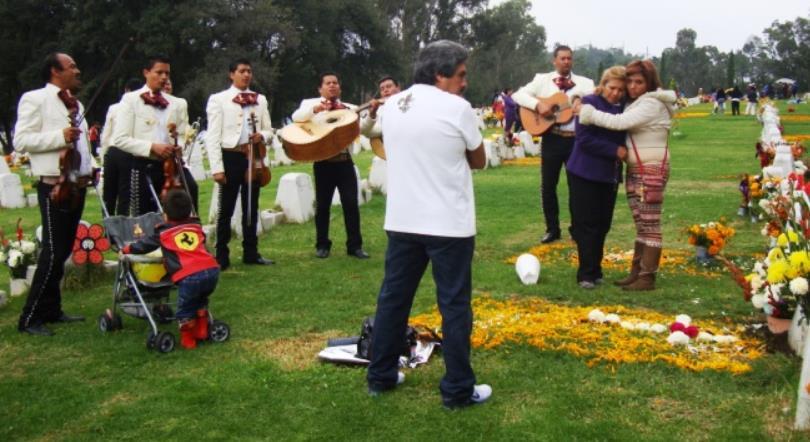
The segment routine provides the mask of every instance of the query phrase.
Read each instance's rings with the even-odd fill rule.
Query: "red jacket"
[[[154,235],[128,245],[123,249],[124,253],[144,254],[160,248],[162,249],[164,265],[173,282],[176,283],[189,275],[213,268],[219,268],[217,261],[205,248],[205,235],[200,224],[192,221],[184,221],[182,222],[168,222],[157,226]]]

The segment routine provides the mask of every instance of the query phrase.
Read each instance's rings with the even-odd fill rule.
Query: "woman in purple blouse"
[[[569,205],[571,220],[570,234],[577,244],[579,263],[577,274],[578,285],[584,289],[592,289],[602,282],[603,278],[601,263],[603,256],[605,239],[610,229],[617,193],[618,185],[621,180],[622,162],[628,153],[625,145],[625,132],[609,130],[596,126],[581,125],[577,118],[575,143],[572,153],[566,165],[568,173],[570,190]],[[601,111],[613,114],[620,114],[623,110],[623,99],[625,88],[625,67],[615,65],[604,72],[595,93],[582,98],[582,105],[589,104]]]

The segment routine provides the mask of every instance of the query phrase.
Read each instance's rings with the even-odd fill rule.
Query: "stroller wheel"
[[[156,348],[156,335],[151,331],[150,331],[147,337],[146,341],[146,345],[147,349],[152,350]]]
[[[229,326],[225,323],[221,321],[215,320],[211,325],[209,331],[209,339],[214,342],[220,343],[225,341],[229,338],[230,334],[230,330]]]
[[[101,314],[98,318],[98,328],[102,333],[106,333],[114,330],[113,320],[105,314]]]
[[[168,353],[174,350],[175,344],[175,338],[173,334],[169,332],[160,332],[155,339],[155,348],[161,353]]]

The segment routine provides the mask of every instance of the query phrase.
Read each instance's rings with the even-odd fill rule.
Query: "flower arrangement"
[[[486,126],[489,128],[495,127],[499,122],[500,121],[495,113],[490,110],[483,114],[483,120]]]
[[[10,270],[12,278],[21,279],[26,277],[27,267],[35,262],[35,258],[37,250],[37,244],[32,241],[24,239],[24,234],[21,225],[23,219],[18,219],[16,231],[16,241],[10,241],[6,239],[2,229],[0,229],[0,261],[6,264]]]
[[[702,247],[706,248],[709,255],[713,256],[719,254],[730,238],[734,236],[735,232],[733,228],[727,226],[722,222],[710,222],[705,224],[696,224],[689,227],[687,231],[689,244],[698,247]]]

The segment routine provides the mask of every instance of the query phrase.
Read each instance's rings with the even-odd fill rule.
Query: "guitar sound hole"
[[[334,118],[329,118],[325,121],[330,124],[334,123],[338,121],[338,119],[333,117]]]

